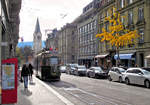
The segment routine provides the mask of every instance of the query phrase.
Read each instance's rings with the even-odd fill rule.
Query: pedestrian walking
[[[33,69],[33,67],[30,63],[28,67],[29,71],[29,75],[30,83],[32,81]]]
[[[21,75],[23,78],[24,84],[24,88],[27,89],[28,87],[28,81],[29,71],[25,63],[22,68]]]

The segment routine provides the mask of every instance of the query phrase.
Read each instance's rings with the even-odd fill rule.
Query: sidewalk
[[[61,99],[57,97],[54,93],[44,86],[42,82],[35,77],[33,75],[33,83],[31,84],[29,84],[29,86],[28,90],[24,90],[23,83],[19,83],[18,90],[18,102],[15,104],[8,104],[11,105],[66,105],[63,101],[59,100]],[[2,104],[5,105],[7,104]]]

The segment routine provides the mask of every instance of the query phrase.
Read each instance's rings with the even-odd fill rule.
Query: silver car
[[[107,78],[108,74],[108,73],[103,71],[101,67],[92,67],[88,69],[87,70],[86,75],[91,78]]]
[[[74,71],[74,75],[79,75],[77,76],[84,75],[85,77],[86,73],[86,67],[83,65],[79,65],[77,66],[76,66]]]
[[[138,68],[131,68],[127,69],[127,70],[124,75],[124,79],[126,84],[134,84],[143,85],[147,88],[149,88],[150,86],[150,72],[145,70],[146,69]]]
[[[125,73],[125,69],[124,69],[120,67],[112,67],[109,72],[108,75],[108,80],[111,81],[119,81],[121,84],[123,81],[123,74]]]

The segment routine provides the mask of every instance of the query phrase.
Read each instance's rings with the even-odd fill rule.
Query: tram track
[[[133,105],[129,103],[126,103],[126,102],[116,99],[115,99],[111,97],[104,96],[99,94],[96,94],[92,92],[86,91],[82,89],[74,87],[68,86],[61,87],[57,88],[54,86],[57,84],[53,83],[50,83],[51,86],[55,89],[61,92],[64,91],[64,93],[68,94],[69,95],[74,97],[75,98],[88,105]]]
[[[127,86],[123,84],[119,84],[114,82],[110,82],[102,80],[92,79],[84,77],[80,77],[69,75],[63,74],[65,75],[62,75],[61,81],[57,82],[51,82],[47,84],[63,96],[69,100],[76,105],[145,105],[149,105],[148,94],[144,94],[147,92],[147,93],[150,92],[149,90],[137,87],[138,88],[134,88],[130,86]],[[144,101],[144,104],[143,103]]]
[[[72,89],[64,89],[66,88],[62,89],[66,91],[65,92],[77,98],[83,102],[84,102],[89,105],[133,105],[128,103],[122,101],[110,98],[105,96],[99,95],[92,93],[86,91],[81,89],[76,88]],[[77,92],[72,92],[75,91]],[[91,100],[88,100],[89,99]]]

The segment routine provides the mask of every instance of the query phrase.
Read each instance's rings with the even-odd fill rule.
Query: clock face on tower
[[[42,38],[39,36],[37,36],[37,39],[40,40]]]

